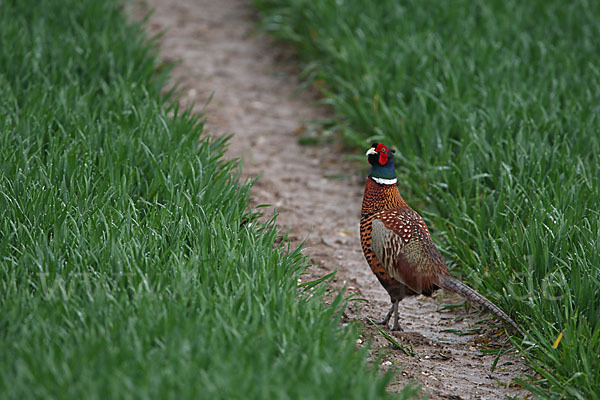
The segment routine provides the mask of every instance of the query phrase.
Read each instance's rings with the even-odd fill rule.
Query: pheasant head
[[[371,165],[371,170],[368,176],[376,182],[380,184],[391,185],[397,182],[394,165],[394,159],[393,154],[395,151],[390,149],[383,144],[377,143],[373,143],[366,154]]]
[[[366,154],[371,167],[366,184],[362,207],[361,214],[371,214],[383,210],[389,210],[398,209],[406,205],[399,192],[396,184],[397,180],[394,165],[394,151],[383,144],[377,143],[373,143]]]

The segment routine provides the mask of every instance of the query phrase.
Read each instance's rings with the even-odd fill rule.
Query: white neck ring
[[[375,177],[371,177],[376,183],[384,185],[392,185],[397,183],[397,178],[389,179],[379,178]]]

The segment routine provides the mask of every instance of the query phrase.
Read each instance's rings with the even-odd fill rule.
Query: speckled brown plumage
[[[405,296],[417,294],[429,295],[439,287],[452,291],[481,306],[485,307],[523,333],[513,320],[498,307],[470,287],[451,277],[442,256],[433,242],[424,220],[408,206],[399,193],[396,183],[392,153],[386,146],[375,143],[367,153],[372,169],[366,183],[361,211],[360,228],[361,245],[367,262],[379,281],[389,294],[393,305],[381,324],[386,324],[394,314],[393,330],[400,329],[398,322],[398,304]]]
[[[377,183],[372,179],[368,177],[365,189],[361,212],[360,229],[361,243],[364,255],[370,267],[382,285],[390,295],[392,303],[401,300],[404,296],[422,293],[429,294],[436,288],[434,280],[437,273],[447,270],[441,256],[431,240],[427,226],[420,216],[405,203],[400,194],[396,185],[382,185]],[[373,249],[373,227],[379,224],[397,235],[398,239],[395,243],[392,235],[387,245],[383,242],[384,238],[375,239],[389,256],[381,260],[377,258]],[[405,256],[395,259],[393,254],[404,254]],[[421,259],[416,260],[415,256]]]

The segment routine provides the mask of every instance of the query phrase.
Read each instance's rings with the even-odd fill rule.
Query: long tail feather
[[[449,275],[443,275],[440,279],[438,283],[439,286],[445,289],[458,294],[471,302],[483,307],[502,319],[513,327],[523,336],[525,336],[525,332],[503,311],[497,306],[489,300],[467,285]]]

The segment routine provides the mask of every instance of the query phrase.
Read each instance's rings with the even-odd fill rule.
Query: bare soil
[[[444,303],[463,303],[457,296],[442,292],[431,298],[421,296],[404,299],[400,305],[400,316],[405,332],[391,333],[397,340],[416,354],[411,357],[393,346],[365,319],[380,320],[389,308],[389,297],[368,268],[361,251],[358,226],[364,180],[365,165],[344,161],[341,144],[321,142],[313,146],[300,146],[298,136],[311,134],[319,126],[312,121],[331,118],[331,110],[315,105],[316,95],[310,91],[298,92],[297,67],[293,54],[258,29],[256,14],[249,2],[242,0],[136,0],[127,10],[138,20],[150,10],[154,11],[146,26],[151,35],[166,32],[159,40],[163,59],[179,62],[172,75],[180,87],[182,104],[206,115],[205,131],[212,135],[233,134],[228,156],[241,158],[243,175],[247,178],[261,177],[252,189],[253,205],[270,204],[271,208],[263,209],[266,214],[273,213],[273,206],[279,215],[277,223],[284,230],[289,230],[289,237],[294,246],[304,241],[304,252],[310,259],[312,265],[304,279],[311,280],[337,270],[333,289],[346,288],[348,292],[369,302],[352,302],[345,314],[345,320],[357,320],[364,324],[363,335],[357,342],[359,346],[372,343],[371,356],[383,355],[382,368],[403,368],[389,390],[399,390],[409,382],[418,382],[432,399],[503,399],[510,396],[527,396],[526,392],[510,382],[526,370],[523,358],[513,352],[500,358],[496,371],[490,372],[495,356],[481,354],[484,349],[499,348],[507,338],[481,320],[486,316],[477,310],[461,307],[442,312],[438,311]],[[479,333],[461,336],[447,330],[465,330],[477,328]]]

